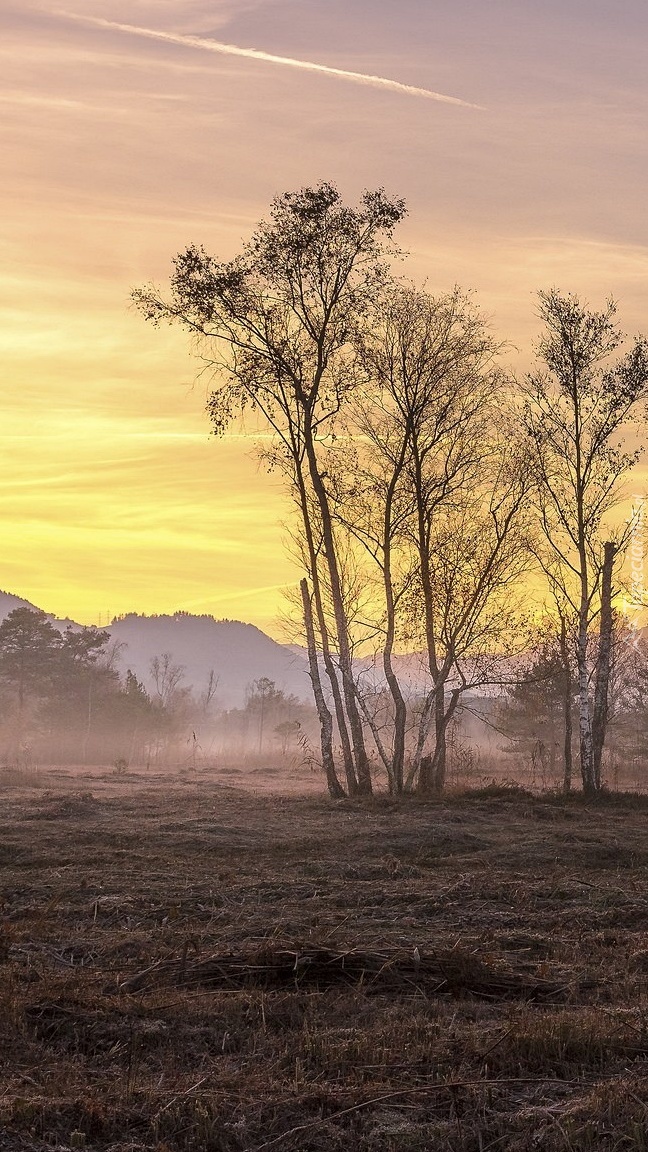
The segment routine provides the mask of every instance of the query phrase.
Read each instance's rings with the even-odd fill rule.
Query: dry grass
[[[648,971],[647,800],[606,798],[596,805],[491,788],[430,805],[379,798],[369,803],[332,802],[322,796],[255,795],[224,786],[206,775],[182,781],[96,773],[86,779],[42,773],[38,788],[25,781],[0,783],[0,1064],[0,1150],[83,1147],[121,1152],[265,1152],[270,1150],[388,1152],[523,1150],[546,1152],[648,1150]]]

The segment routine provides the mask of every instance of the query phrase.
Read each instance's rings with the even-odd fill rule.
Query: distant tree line
[[[529,779],[548,787],[561,787],[566,792],[571,788],[573,764],[578,760],[579,699],[573,690],[577,675],[576,656],[561,645],[561,637],[551,633],[552,621],[547,621],[547,631],[538,640],[537,648],[516,682],[509,687],[486,722],[494,722],[497,731],[509,740],[500,746],[508,762],[514,758],[525,766]],[[611,673],[608,688],[606,744],[608,786],[615,787],[620,777],[636,786],[645,785],[648,760],[648,639],[644,633],[630,629],[619,614],[616,618],[612,641]]]
[[[45,740],[49,745],[49,761],[90,760],[95,758],[98,746],[116,748],[125,742],[126,752],[139,752],[151,719],[152,703],[147,693],[131,671],[122,684],[114,665],[114,653],[109,650],[109,634],[95,627],[56,629],[44,612],[27,607],[17,607],[0,625],[0,721],[6,762],[30,764],[37,746]]]
[[[312,709],[278,688],[272,680],[263,677],[249,685],[244,707],[225,711],[217,705],[218,677],[213,671],[202,689],[185,684],[183,668],[167,652],[152,658],[147,688],[131,669],[120,675],[118,646],[111,643],[109,632],[93,627],[68,627],[61,633],[43,612],[29,607],[17,607],[0,625],[0,755],[6,765],[28,767],[41,763],[114,764],[122,771],[132,765],[157,766],[170,763],[195,769],[221,755],[271,755],[284,758],[307,746],[312,736]]]

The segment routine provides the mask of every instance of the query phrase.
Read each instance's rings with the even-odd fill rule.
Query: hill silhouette
[[[210,616],[194,616],[180,611],[173,615],[147,616],[132,614],[114,620],[107,630],[118,646],[118,660],[122,671],[129,667],[147,687],[151,686],[150,664],[154,657],[169,653],[174,664],[180,665],[184,671],[184,682],[199,692],[205,689],[212,669],[218,681],[216,696],[218,703],[225,708],[240,706],[244,702],[247,685],[263,676],[272,679],[278,688],[301,699],[308,699],[310,691],[306,660],[290,648],[274,641],[254,625],[232,620],[217,620]]]
[[[4,621],[9,614],[17,608],[26,607],[31,609],[38,610],[36,606],[27,600],[12,593],[0,589],[0,622]]]
[[[168,652],[173,664],[183,668],[183,683],[199,693],[206,687],[212,670],[218,682],[216,694],[217,703],[224,708],[240,707],[245,701],[246,688],[255,680],[266,677],[275,682],[277,688],[304,700],[311,696],[305,656],[291,647],[279,644],[253,625],[234,620],[217,620],[208,615],[196,616],[183,612],[172,615],[145,616],[132,613],[115,619],[107,629],[116,645],[117,669],[124,674],[129,667],[148,689],[152,688],[151,660]],[[0,622],[19,606],[38,610],[37,606],[12,593],[0,591]],[[51,622],[62,632],[67,626],[78,627],[73,621],[48,615]]]

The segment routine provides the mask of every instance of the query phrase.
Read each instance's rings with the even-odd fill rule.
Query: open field
[[[413,801],[330,802],[313,776],[301,782],[311,795],[272,794],[260,776],[257,792],[231,787],[209,774],[180,778],[94,771],[74,777],[68,773],[0,777],[0,1150],[56,1148],[229,1152],[324,1150],[485,1152],[489,1150],[648,1150],[648,799],[619,798],[590,805],[493,788],[436,804]]]

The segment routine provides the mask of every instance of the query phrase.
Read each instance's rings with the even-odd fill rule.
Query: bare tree
[[[184,667],[174,663],[172,655],[167,652],[152,657],[150,665],[150,673],[154,688],[152,696],[154,728],[153,757],[156,762],[163,756],[167,756],[169,747],[178,736],[181,730],[188,726],[193,708],[190,688],[184,684]]]
[[[338,484],[337,514],[349,533],[360,543],[378,571],[376,598],[380,597],[383,671],[393,702],[393,734],[390,784],[396,792],[403,790],[408,706],[393,663],[395,645],[406,638],[424,644],[431,685],[422,710],[409,782],[417,777],[421,790],[442,789],[445,776],[445,734],[463,693],[493,673],[494,648],[513,623],[509,589],[526,565],[519,530],[526,488],[511,416],[506,436],[496,431],[506,419],[505,380],[497,362],[498,347],[473,301],[457,290],[438,299],[412,289],[393,287],[381,297],[380,311],[361,336],[361,360],[370,385],[350,404],[347,433],[355,445]],[[422,758],[431,727],[436,731],[433,757]]]
[[[602,312],[592,312],[574,295],[563,296],[554,290],[538,294],[544,331],[537,350],[543,367],[528,379],[525,419],[536,478],[536,499],[542,543],[536,551],[545,572],[577,619],[576,652],[578,673],[580,766],[584,792],[594,794],[601,786],[600,767],[605,731],[604,720],[609,669],[607,636],[614,593],[612,582],[614,559],[628,543],[629,531],[615,533],[610,516],[621,498],[621,484],[639,458],[641,449],[624,449],[624,441],[637,422],[648,393],[648,343],[638,338],[629,352],[615,361],[610,360],[624,339],[615,321],[616,307],[611,300]],[[592,699],[592,655],[593,629],[604,602],[596,698]]]
[[[425,702],[414,765],[420,760],[419,790],[442,792],[446,770],[446,731],[463,695],[470,690],[511,679],[506,666],[513,652],[526,646],[520,586],[529,566],[524,530],[528,485],[524,467],[514,441],[494,443],[491,439],[490,450],[482,463],[483,475],[479,485],[454,497],[452,506],[438,513],[417,547],[425,613],[425,633],[432,686]],[[423,762],[422,755],[427,718],[433,722],[435,740],[433,754]]]
[[[206,684],[199,697],[199,704],[200,712],[204,718],[209,715],[210,709],[216,697],[220,679],[220,676],[215,673],[214,669],[210,669]]]
[[[165,709],[172,705],[174,698],[177,694],[184,678],[184,666],[173,663],[172,653],[165,652],[152,658],[150,665],[150,670],[155,690],[155,697],[161,708]]]
[[[176,259],[171,298],[165,301],[153,287],[135,292],[135,301],[149,320],[179,322],[190,332],[205,363],[219,378],[208,405],[214,431],[224,432],[236,413],[251,406],[274,432],[274,463],[279,463],[297,496],[302,518],[313,593],[314,616],[326,650],[336,649],[341,686],[332,660],[325,660],[341,735],[348,730],[346,771],[351,791],[371,792],[371,779],[353,677],[349,631],[344,608],[332,515],[321,460],[323,439],[354,384],[349,343],[385,275],[384,257],[391,249],[391,234],[405,212],[402,200],[389,200],[382,190],[364,193],[359,208],[346,207],[331,183],[282,195],[272,202],[269,222],[262,222],[240,256],[228,263],[219,263],[200,248],[190,247]],[[320,581],[325,572],[333,605],[334,635],[329,636]],[[316,505],[323,548],[318,549],[309,512]]]

